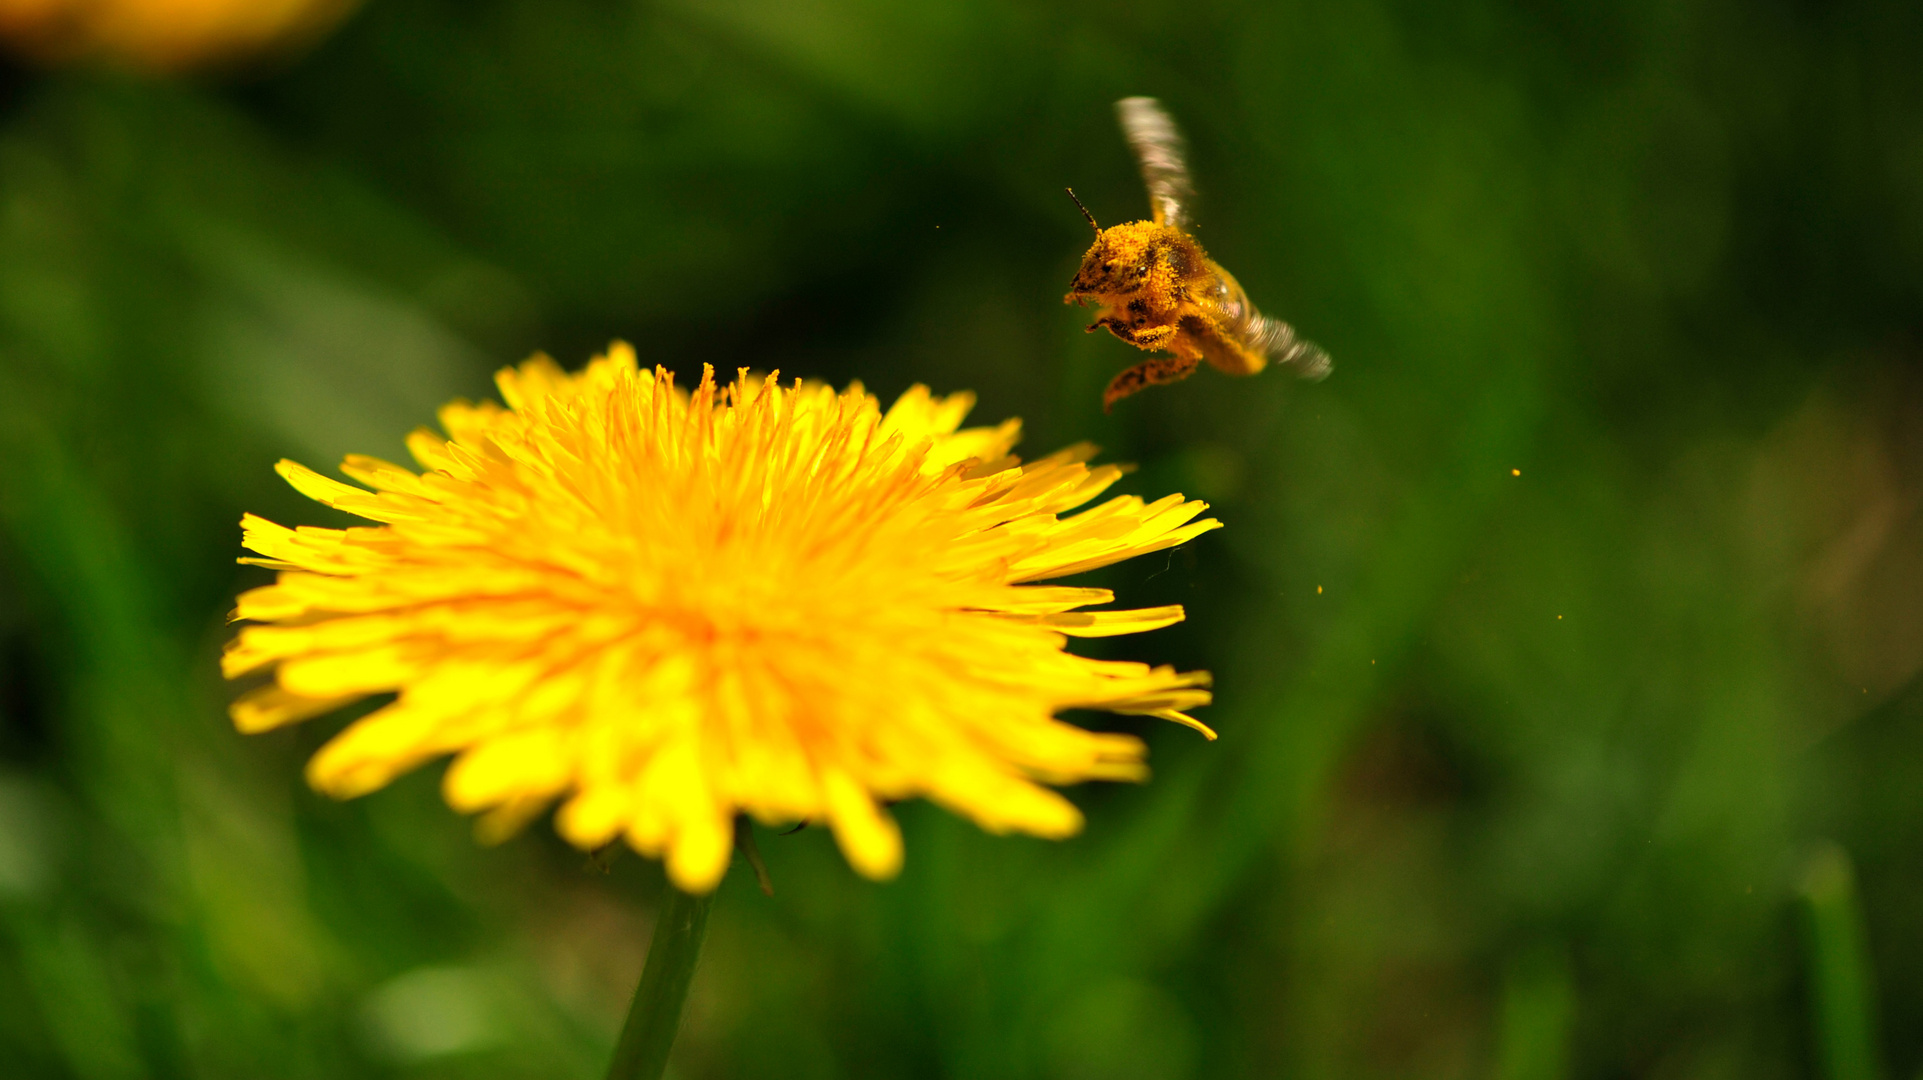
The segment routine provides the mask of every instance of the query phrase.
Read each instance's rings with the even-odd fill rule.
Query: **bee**
[[[1129,97],[1115,104],[1121,127],[1139,163],[1149,195],[1153,219],[1102,228],[1072,190],[1068,192],[1097,234],[1073,280],[1064,303],[1097,304],[1100,309],[1088,332],[1104,328],[1123,341],[1145,351],[1171,353],[1144,361],[1116,375],[1104,392],[1104,408],[1147,387],[1186,379],[1203,360],[1231,375],[1255,375],[1272,362],[1290,368],[1303,378],[1320,379],[1328,374],[1332,361],[1320,347],[1299,337],[1290,324],[1260,314],[1234,277],[1212,260],[1188,230],[1187,202],[1194,197],[1179,131],[1155,98]]]

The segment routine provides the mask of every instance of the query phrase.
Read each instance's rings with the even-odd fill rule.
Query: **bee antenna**
[[[1099,236],[1101,228],[1092,214],[1076,195],[1071,188],[1064,188],[1081,211],[1085,218]]]

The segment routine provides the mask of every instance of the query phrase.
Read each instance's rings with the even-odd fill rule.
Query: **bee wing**
[[[1129,97],[1116,102],[1117,115],[1126,139],[1137,158],[1149,194],[1154,220],[1157,224],[1187,228],[1187,207],[1194,194],[1185,159],[1185,146],[1180,132],[1156,99],[1147,97]]]
[[[1215,276],[1214,286],[1204,295],[1215,305],[1225,330],[1248,348],[1264,355],[1271,363],[1288,368],[1304,380],[1319,381],[1330,373],[1333,363],[1326,351],[1314,343],[1299,337],[1291,324],[1262,314],[1248,299],[1246,293],[1234,277],[1211,260],[1209,266]]]
[[[1292,324],[1251,311],[1248,343],[1265,353],[1273,363],[1290,369],[1299,377],[1313,382],[1326,378],[1332,368],[1332,360],[1326,351],[1314,343],[1298,336]]]

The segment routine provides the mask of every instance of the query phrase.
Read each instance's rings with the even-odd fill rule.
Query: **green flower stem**
[[[692,897],[671,885],[667,886],[666,902],[657,922],[643,972],[608,1071],[608,1080],[658,1080],[664,1073],[705,934],[714,894]]]

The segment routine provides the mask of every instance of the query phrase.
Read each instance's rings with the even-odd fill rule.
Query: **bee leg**
[[[1175,337],[1177,330],[1172,326],[1156,326],[1138,330],[1131,322],[1119,318],[1105,317],[1097,320],[1084,329],[1086,333],[1105,328],[1117,338],[1138,348],[1151,351],[1168,348],[1168,343]]]
[[[1194,372],[1201,357],[1187,357],[1169,356],[1152,358],[1123,371],[1114,378],[1104,392],[1104,412],[1111,411],[1115,402],[1149,386],[1175,382],[1186,378]]]
[[[1125,339],[1138,348],[1151,351],[1171,349],[1170,344],[1177,335],[1177,327],[1164,325],[1134,331]]]

